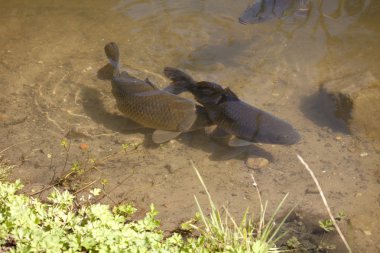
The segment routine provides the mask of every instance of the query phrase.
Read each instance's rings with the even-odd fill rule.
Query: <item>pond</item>
[[[25,185],[25,193],[46,196],[46,191],[41,191],[69,173],[72,167],[85,172],[56,186],[84,194],[94,187],[102,188],[104,192],[100,201],[111,204],[134,201],[141,215],[147,211],[151,202],[155,204],[165,230],[170,231],[193,216],[196,211],[194,195],[199,197],[203,206],[207,207],[206,196],[192,166],[193,161],[217,204],[226,206],[238,220],[247,207],[256,213],[259,209],[259,200],[250,175],[255,177],[263,199],[268,201],[269,211],[273,211],[286,193],[290,193],[284,207],[284,212],[297,204],[294,217],[318,226],[318,220],[329,218],[311,177],[295,156],[300,153],[313,170],[320,182],[333,213],[345,212],[346,220],[342,224],[344,233],[355,252],[375,252],[379,250],[380,232],[380,148],[378,136],[360,135],[351,132],[342,120],[335,117],[330,104],[318,96],[320,84],[359,73],[370,73],[376,79],[380,79],[380,2],[376,0],[312,0],[308,14],[301,18],[290,14],[274,18],[258,24],[240,24],[238,18],[253,1],[211,0],[178,1],[172,0],[52,1],[0,0],[0,55],[0,155],[16,165],[10,178],[20,178]],[[109,81],[98,78],[97,73],[107,62],[104,52],[104,45],[112,40],[119,44],[122,68],[140,79],[148,79],[162,89],[170,83],[162,73],[165,66],[181,68],[198,80],[212,81],[231,88],[242,100],[291,123],[300,133],[302,141],[290,146],[258,144],[245,150],[230,148],[207,137],[203,130],[182,134],[177,138],[161,145],[152,144],[152,129],[135,129],[117,110]],[[314,244],[324,243],[336,245],[338,253],[344,249],[336,234],[314,234],[312,224],[308,231]],[[262,169],[251,170],[246,163],[247,157],[264,157],[270,163]]]

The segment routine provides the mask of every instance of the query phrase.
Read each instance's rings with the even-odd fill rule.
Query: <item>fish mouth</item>
[[[298,132],[294,132],[292,135],[286,136],[285,140],[284,141],[283,145],[291,145],[299,143],[301,140],[302,139],[300,134]]]

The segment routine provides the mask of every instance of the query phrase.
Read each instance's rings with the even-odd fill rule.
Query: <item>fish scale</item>
[[[195,107],[190,101],[185,105],[183,104],[177,106],[185,107],[181,110],[178,108],[173,108],[170,106],[163,106],[173,98],[163,95],[161,95],[158,100],[156,97],[137,97],[133,95],[126,95],[125,99],[117,100],[118,109],[126,115],[131,119],[147,127],[152,128],[165,130],[172,131],[183,131],[185,130],[181,123],[186,117],[190,117],[195,111]]]
[[[145,81],[136,78],[130,75],[125,71],[120,72],[119,55],[119,49],[116,43],[110,42],[105,47],[105,52],[113,68],[112,87],[112,93],[115,97],[118,109],[128,118],[145,127],[155,129],[152,137],[154,143],[161,143],[176,137],[181,133],[198,129],[203,128],[210,125],[211,123],[204,108],[197,105],[192,101],[159,89],[147,79]]]

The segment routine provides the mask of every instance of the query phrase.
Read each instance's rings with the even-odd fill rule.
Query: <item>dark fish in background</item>
[[[110,42],[105,47],[105,52],[110,63],[113,67],[112,88],[112,93],[116,100],[118,109],[128,118],[141,125],[148,128],[157,129],[153,134],[153,141],[156,143],[162,143],[178,136],[180,133],[195,130],[210,125],[210,121],[204,108],[197,105],[192,101],[159,89],[147,79],[144,81],[131,76],[125,71],[120,72],[119,55],[119,49],[116,43]]]
[[[300,139],[300,135],[288,122],[284,121],[269,113],[254,107],[240,100],[237,95],[228,88],[224,88],[218,84],[204,81],[200,82],[196,82],[187,74],[177,69],[166,67],[164,73],[173,83],[165,90],[178,94],[184,91],[188,91],[192,93],[197,101],[206,109],[212,122],[216,124],[217,128],[213,130],[213,135],[222,138],[226,137],[226,133],[234,136],[229,142],[229,146],[240,146],[249,145],[253,142],[288,145],[297,143]]]
[[[256,0],[253,4],[246,9],[239,18],[239,22],[243,24],[256,24],[265,22],[275,18],[280,18],[284,16],[293,15],[302,16],[306,16],[310,9],[309,4],[310,0]]]

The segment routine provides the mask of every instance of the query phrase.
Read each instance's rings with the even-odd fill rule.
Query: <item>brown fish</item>
[[[125,71],[120,72],[119,55],[119,49],[116,43],[110,42],[105,47],[105,52],[114,70],[112,81],[112,93],[115,97],[118,109],[128,118],[145,127],[149,128],[156,129],[153,134],[153,141],[156,143],[162,143],[178,136],[180,133],[190,131],[210,125],[210,121],[207,116],[207,113],[203,107],[197,105],[192,101],[159,89],[147,79],[145,81],[136,78],[130,75]]]

